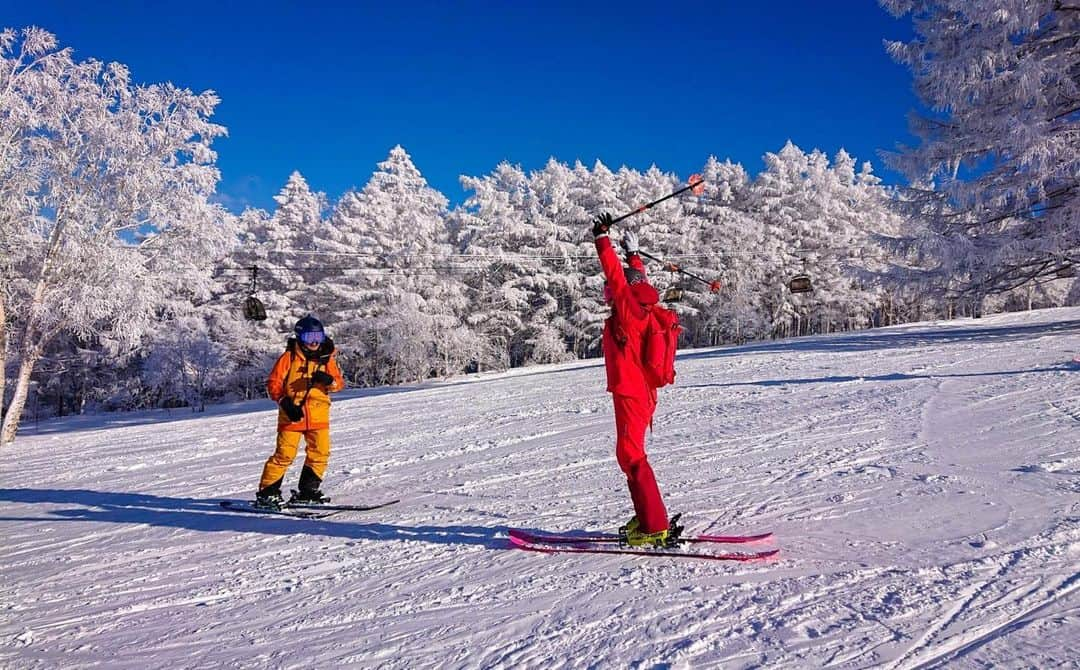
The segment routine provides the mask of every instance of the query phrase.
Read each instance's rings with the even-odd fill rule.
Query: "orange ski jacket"
[[[278,431],[293,431],[300,432],[329,428],[330,393],[344,389],[345,383],[336,360],[336,353],[332,339],[327,337],[316,351],[308,351],[294,338],[289,338],[285,352],[280,356],[272,369],[267,382],[267,393],[276,404],[287,394],[296,405],[302,405],[304,416],[300,421],[292,423],[280,407],[278,417]],[[327,386],[315,383],[312,378],[315,372],[321,370],[331,375],[333,383]]]

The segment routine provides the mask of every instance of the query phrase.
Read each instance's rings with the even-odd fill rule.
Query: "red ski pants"
[[[668,529],[667,513],[652,469],[645,454],[645,434],[651,422],[656,403],[649,397],[640,398],[635,396],[613,395],[617,435],[616,457],[620,467],[626,476],[637,519],[643,532],[652,533]]]

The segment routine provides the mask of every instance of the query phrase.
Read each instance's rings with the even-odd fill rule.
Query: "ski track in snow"
[[[26,429],[1,465],[0,668],[346,667],[397,668],[606,667],[657,668],[889,668],[1080,667],[1080,370],[1068,363],[1080,346],[1080,307],[683,352],[676,386],[663,389],[648,448],[670,511],[683,511],[690,531],[720,533],[775,531],[780,559],[743,565],[618,556],[548,556],[511,549],[504,532],[511,526],[558,531],[611,531],[632,514],[624,481],[614,461],[612,407],[596,360],[405,388],[347,392],[333,405],[333,453],[325,487],[339,501],[403,500],[388,509],[309,520],[236,514],[218,508],[218,499],[249,497],[274,439],[274,411],[266,402],[237,403],[198,415],[162,412],[62,419]]]

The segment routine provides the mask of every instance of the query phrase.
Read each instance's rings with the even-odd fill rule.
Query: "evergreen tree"
[[[759,338],[770,332],[760,308],[760,294],[764,279],[764,270],[772,261],[763,255],[764,227],[749,213],[752,197],[749,178],[742,166],[728,161],[722,163],[710,156],[703,168],[704,192],[702,197],[688,201],[684,207],[697,230],[695,243],[685,246],[686,256],[673,258],[682,267],[704,278],[720,277],[721,289],[716,294],[698,281],[680,280],[676,286],[684,290],[684,296],[677,309],[686,329],[684,337],[690,345],[707,346]]]
[[[268,288],[282,291],[297,308],[296,319],[307,313],[318,311],[322,305],[310,287],[319,283],[326,273],[316,255],[320,248],[320,242],[330,235],[330,230],[321,217],[326,205],[325,194],[313,192],[300,172],[294,171],[278,194],[273,197],[277,206],[271,218],[262,226],[254,230],[255,242],[266,254],[269,275]]]
[[[419,380],[460,371],[481,356],[481,348],[463,320],[468,307],[464,284],[452,264],[446,197],[429,186],[404,149],[396,145],[360,192],[346,194],[332,215],[330,239],[323,249],[337,254],[337,273],[329,284],[330,307],[347,372],[356,383],[377,384]]]
[[[523,357],[516,339],[523,330],[531,305],[528,293],[519,286],[519,280],[540,271],[540,261],[529,258],[523,243],[526,236],[524,225],[528,187],[527,179],[519,167],[502,162],[490,175],[478,178],[462,177],[462,186],[474,192],[464,203],[464,212],[457,215],[457,220],[467,222],[458,235],[465,259],[471,266],[466,278],[472,310],[469,320],[471,326],[490,343],[493,357],[487,362],[498,369],[522,364]]]
[[[529,183],[531,198],[528,217],[548,230],[547,243],[542,252],[546,258],[544,266],[550,268],[549,290],[557,305],[556,316],[549,322],[553,330],[542,331],[544,357],[553,360],[563,360],[569,352],[578,357],[597,354],[607,309],[603,305],[601,281],[596,272],[595,252],[591,236],[586,234],[591,219],[590,214],[580,202],[584,188],[580,183],[581,173],[551,158],[542,169],[530,175]],[[537,313],[534,319],[543,317]]]

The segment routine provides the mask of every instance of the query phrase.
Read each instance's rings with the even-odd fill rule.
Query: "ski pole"
[[[704,191],[704,180],[698,173],[690,176],[688,185],[652,202],[641,206],[617,218],[613,219],[612,224],[617,223],[632,216],[645,211],[655,206],[688,190],[693,190],[694,195],[701,195]]]
[[[675,263],[661,259],[639,249],[637,253],[645,257],[660,263],[664,265],[666,270],[680,273],[701,282],[709,287],[710,292],[717,293],[721,290],[721,282],[718,280],[710,281],[683,269]]]

